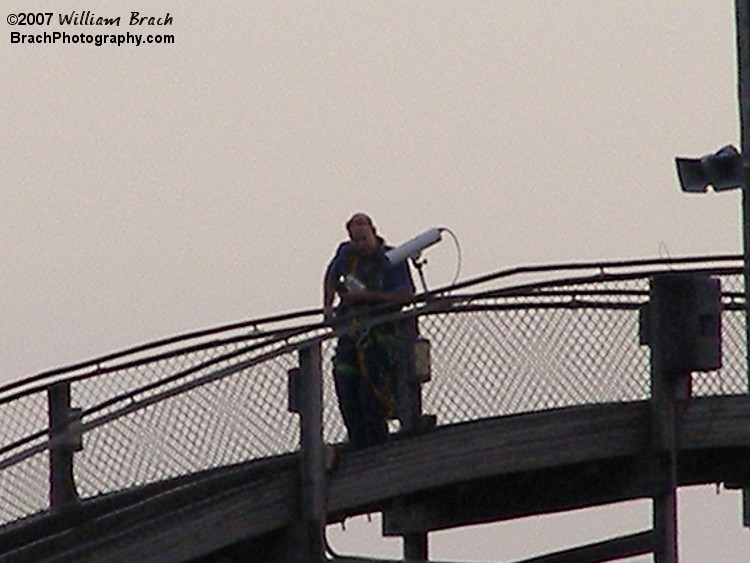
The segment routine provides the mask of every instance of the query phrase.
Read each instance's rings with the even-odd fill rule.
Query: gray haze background
[[[701,155],[738,140],[734,7],[732,0],[642,0],[347,2],[125,1],[2,1],[3,12],[91,10],[99,16],[173,15],[174,26],[130,31],[174,33],[176,44],[144,46],[10,45],[11,26],[4,24],[1,61],[0,219],[1,285],[0,382],[160,337],[257,316],[319,305],[322,268],[344,233],[343,221],[356,210],[369,211],[386,238],[397,243],[430,226],[449,226],[459,237],[463,252],[462,279],[521,264],[741,252],[739,193],[687,197],[678,190],[673,164],[674,155]],[[436,559],[509,560],[649,527],[650,503],[638,503],[431,535],[431,555]],[[706,487],[680,491],[681,556],[686,563],[750,561],[750,535],[740,527],[739,495]],[[339,552],[399,555],[400,542],[379,540],[379,524],[360,517],[329,536]],[[432,288],[453,281],[457,252],[448,240],[428,252],[427,280]]]

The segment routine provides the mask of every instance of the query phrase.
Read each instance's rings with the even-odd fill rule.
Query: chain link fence
[[[299,447],[298,417],[287,410],[287,371],[298,364],[297,347],[315,340],[322,341],[324,384],[324,439],[330,443],[343,442],[346,433],[337,408],[331,372],[336,335],[310,311],[240,324],[154,343],[73,367],[43,374],[0,389],[0,525],[11,525],[49,508],[48,416],[47,389],[52,382],[69,381],[72,407],[82,408],[83,450],[75,454],[75,479],[79,498],[88,499],[208,470],[293,452]],[[423,388],[423,410],[443,425],[512,414],[595,403],[638,401],[649,397],[649,349],[639,344],[639,308],[648,301],[649,277],[659,272],[699,268],[721,279],[723,296],[723,369],[694,376],[693,392],[697,395],[741,394],[747,392],[743,279],[737,257],[724,260],[631,264],[586,265],[570,267],[500,273],[428,295],[403,315],[418,315],[420,334],[431,342],[432,378]]]

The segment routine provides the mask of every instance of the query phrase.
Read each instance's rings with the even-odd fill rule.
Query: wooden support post
[[[750,390],[750,306],[750,240],[750,0],[735,0],[735,17],[737,40],[737,62],[740,139],[741,144],[743,185],[742,194],[742,227],[744,262],[744,288],[746,308],[745,312],[746,344],[746,377],[748,388]],[[743,491],[743,510],[742,519],[744,527],[750,527],[750,488],[745,487]]]
[[[658,484],[658,492],[653,498],[654,562],[659,563],[678,563],[677,517],[677,501],[676,497],[677,485],[677,453],[674,384],[666,381],[672,376],[654,369],[652,361],[652,390],[651,407],[653,440],[652,447],[654,477]]]
[[[300,508],[301,530],[304,542],[297,546],[295,562],[306,563],[320,563],[324,557],[324,545],[323,536],[326,519],[325,498],[326,481],[325,472],[325,458],[322,421],[322,378],[321,347],[319,341],[299,350],[300,375],[299,402],[301,418]]]
[[[428,535],[426,531],[403,535],[404,543],[404,559],[407,561],[428,561]]]
[[[323,405],[321,347],[320,342],[314,342],[298,350],[299,366],[287,371],[288,397],[288,411],[300,414],[300,448],[298,480],[299,486],[295,513],[289,527],[268,544],[268,551],[260,557],[264,560],[283,561],[287,563],[321,563],[324,559],[324,528],[326,521],[325,497],[326,485],[322,416]]]
[[[415,345],[417,334],[415,319],[407,318],[398,325],[398,333],[402,351],[402,361],[403,371],[397,376],[397,394],[398,414],[401,426],[401,431],[407,433],[416,431],[422,423],[422,413],[421,382],[416,373],[415,352]],[[409,560],[428,560],[428,532],[424,530],[414,531],[402,535],[404,559]]]
[[[70,384],[66,381],[51,384],[48,389],[48,404],[49,438],[55,441],[49,451],[50,484],[49,491],[49,499],[51,510],[57,510],[64,509],[76,504],[78,500],[73,471],[73,456],[78,446],[80,435],[71,437],[71,426],[79,411],[70,408]]]
[[[654,563],[678,563],[676,483],[676,466],[677,460],[675,418],[675,381],[681,377],[675,370],[671,357],[680,352],[674,348],[680,345],[674,337],[674,327],[670,323],[677,313],[674,301],[670,301],[670,294],[675,294],[675,288],[670,286],[671,277],[659,276],[651,279],[650,298],[647,322],[647,341],[650,346],[651,370],[651,464],[652,478],[657,484],[657,492],[652,498]]]
[[[674,273],[656,276],[651,279],[650,300],[642,321],[642,342],[650,345],[651,359],[652,477],[658,485],[653,501],[654,557],[656,563],[676,563],[678,559],[676,490],[677,484],[679,422],[675,412],[678,401],[685,399],[692,371],[711,371],[721,367],[721,290],[719,281],[705,276]]]
[[[742,162],[743,187],[742,192],[742,230],[744,250],[744,264],[745,298],[746,304],[750,303],[750,0],[735,0],[735,12],[737,60],[739,121]],[[750,308],[746,308],[746,341],[750,344]],[[747,384],[750,389],[750,345],[746,349],[747,367]]]
[[[399,343],[402,371],[396,375],[396,390],[397,414],[400,424],[400,432],[412,432],[418,428],[422,408],[421,401],[421,387],[415,372],[415,358],[414,353],[415,331],[412,325],[413,319],[407,319],[397,324],[397,336]]]

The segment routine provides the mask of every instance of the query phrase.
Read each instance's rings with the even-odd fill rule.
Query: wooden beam
[[[336,471],[331,474],[327,510],[334,515],[342,508],[348,516],[357,505],[366,508],[379,499],[390,498],[462,482],[563,466],[594,460],[620,458],[639,453],[646,448],[648,439],[649,407],[645,402],[613,405],[597,405],[502,417],[465,424],[439,428],[406,440],[396,441],[374,451],[353,452],[343,455]],[[362,486],[363,473],[367,473],[367,487]]]
[[[573,561],[577,563],[595,563],[652,553],[653,532],[649,530],[583,546],[528,559],[516,563],[569,563]]]
[[[562,512],[649,497],[657,490],[644,458],[632,457],[600,462],[594,462],[521,474],[500,476],[433,489],[427,493],[411,495],[383,509],[383,534],[387,536],[403,535],[416,530],[440,530],[502,521],[522,517]]]
[[[449,563],[447,562],[443,562],[431,560],[417,559],[410,559],[406,560],[400,559],[397,560],[387,559],[361,558],[357,557],[334,557],[334,558],[326,560],[332,563]],[[479,562],[461,561],[451,561],[450,563],[477,563]]]

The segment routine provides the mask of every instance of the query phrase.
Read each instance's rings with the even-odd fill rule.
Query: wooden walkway
[[[341,453],[336,467],[327,472],[326,520],[331,523],[359,513],[384,512],[384,533],[401,535],[416,530],[438,530],[653,496],[659,480],[649,461],[650,405],[644,402],[575,407],[439,427],[419,435],[398,438],[380,449]],[[240,465],[86,503],[64,515],[48,516],[24,523],[0,536],[0,557],[4,561],[189,561],[272,561],[268,557],[294,519],[299,484],[296,454]],[[720,482],[731,486],[750,483],[750,397],[744,395],[694,399],[680,406],[678,482],[680,486]]]

